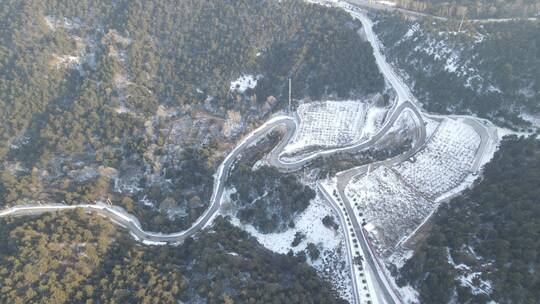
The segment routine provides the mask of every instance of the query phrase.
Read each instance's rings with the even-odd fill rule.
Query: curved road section
[[[225,183],[234,162],[241,153],[249,146],[255,144],[277,126],[284,126],[287,132],[270,154],[270,163],[284,171],[296,171],[314,159],[340,152],[354,152],[367,149],[385,135],[403,111],[413,111],[421,122],[423,118],[415,105],[407,101],[411,93],[400,81],[391,68],[380,51],[379,43],[371,28],[371,21],[366,17],[358,12],[351,12],[352,15],[363,23],[367,38],[372,43],[375,57],[381,71],[396,91],[397,96],[388,119],[378,132],[368,141],[344,147],[318,152],[298,161],[288,162],[281,160],[281,154],[284,148],[290,141],[297,130],[298,122],[294,117],[286,116],[277,116],[271,119],[245,137],[227,156],[220,165],[214,177],[213,193],[210,202],[209,207],[203,214],[189,229],[175,233],[167,234],[145,231],[142,227],[138,219],[119,207],[102,204],[60,205],[16,206],[0,212],[0,217],[13,216],[22,216],[67,210],[73,210],[77,208],[93,211],[110,219],[114,222],[126,228],[136,238],[145,242],[178,244],[183,242],[186,238],[195,234],[211,223],[213,219],[218,213]],[[358,283],[353,279],[356,303],[360,303]],[[352,268],[352,248],[349,248],[348,259]],[[385,284],[377,284],[384,287],[378,288],[385,291]],[[346,214],[338,213],[341,217],[346,218]],[[334,202],[333,207],[339,209],[338,205]],[[382,282],[382,278],[376,280]]]
[[[366,141],[339,148],[331,149],[317,152],[297,161],[286,161],[281,158],[285,146],[290,142],[298,127],[298,122],[296,118],[283,115],[272,118],[246,136],[226,157],[218,168],[214,178],[213,192],[208,209],[197,220],[188,230],[167,234],[144,231],[138,219],[119,207],[104,204],[58,205],[50,204],[46,205],[16,206],[0,211],[0,217],[15,216],[25,216],[80,208],[93,211],[124,227],[136,238],[144,242],[152,242],[158,244],[180,244],[188,237],[192,236],[209,225],[218,213],[227,178],[236,159],[248,147],[255,144],[276,127],[285,127],[286,132],[280,141],[270,153],[268,158],[270,163],[283,171],[294,171],[302,168],[308,163],[316,158],[343,152],[355,152],[367,149],[386,135],[400,115],[407,111],[411,111],[416,118],[419,127],[416,140],[411,150],[394,158],[370,165],[375,166],[396,164],[409,158],[421,149],[426,140],[426,131],[423,116],[419,109],[410,100],[414,99],[408,87],[404,85],[386,60],[380,49],[380,43],[373,32],[371,21],[356,8],[341,2],[337,5],[346,10],[353,17],[361,21],[368,40],[372,45],[375,58],[380,70],[396,92],[396,99],[384,124],[374,136]],[[399,303],[400,301],[393,287],[392,282],[386,275],[375,255],[370,249],[361,226],[356,219],[352,206],[343,192],[346,185],[355,175],[362,174],[367,170],[366,165],[340,173],[337,177],[338,181],[338,192],[345,205],[345,210],[341,209],[338,202],[329,194],[319,189],[339,216],[345,230],[346,240],[350,238],[347,226],[348,220],[352,221],[352,227],[359,239],[366,263],[373,271],[374,276],[373,289],[377,291],[376,298],[379,303]],[[353,280],[354,298],[358,304],[361,300],[357,280],[354,276],[353,249],[347,241],[348,254],[347,258],[352,270]]]
[[[220,165],[214,177],[213,193],[210,202],[209,208],[197,220],[191,227],[186,230],[174,233],[166,234],[154,232],[150,232],[143,230],[138,219],[128,213],[120,207],[102,204],[59,205],[15,206],[0,212],[0,217],[13,216],[23,216],[57,211],[72,210],[78,208],[95,211],[99,214],[107,217],[119,224],[127,228],[134,236],[140,240],[152,242],[181,243],[188,237],[193,235],[202,229],[213,220],[219,210],[221,198],[223,194],[225,181],[236,158],[248,147],[266,136],[270,131],[279,126],[285,126],[288,130],[287,134],[283,137],[278,145],[283,146],[290,140],[296,129],[296,121],[288,116],[276,116],[265,123],[260,127],[252,132],[231,151]]]
[[[121,208],[104,204],[56,205],[15,206],[0,212],[0,217],[13,216],[23,216],[76,209],[80,208],[93,211],[128,229],[133,236],[144,242],[167,243],[177,244],[182,243],[186,238],[195,234],[209,224],[218,213],[225,183],[234,162],[243,150],[266,136],[270,131],[279,126],[284,126],[287,132],[270,154],[270,163],[284,171],[292,171],[297,170],[316,158],[340,152],[354,152],[367,149],[385,135],[403,111],[413,111],[421,122],[423,118],[415,105],[407,101],[411,94],[407,87],[402,84],[389,65],[380,51],[379,43],[371,28],[372,24],[368,18],[356,11],[349,12],[363,23],[367,38],[372,43],[375,57],[381,71],[395,89],[397,94],[396,101],[392,108],[389,117],[379,131],[368,141],[344,147],[318,152],[298,161],[290,162],[283,161],[280,156],[284,148],[294,135],[297,129],[298,123],[294,117],[286,116],[277,116],[271,119],[245,137],[227,156],[220,165],[214,177],[213,193],[210,202],[209,207],[203,214],[189,229],[175,233],[167,234],[145,231],[137,218],[131,215]],[[359,303],[357,283],[354,279],[355,300]],[[349,248],[348,260],[352,268],[352,248]],[[346,215],[338,213],[343,219]],[[333,207],[339,209],[334,202]]]

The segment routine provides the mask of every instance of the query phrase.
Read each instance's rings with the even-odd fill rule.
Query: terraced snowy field
[[[424,149],[417,154],[413,162],[407,161],[397,166],[396,170],[407,183],[414,186],[420,192],[429,199],[435,199],[439,196],[458,186],[471,171],[477,150],[480,144],[480,136],[476,133],[472,127],[458,120],[448,119],[444,119],[433,136],[428,142]]]
[[[472,172],[472,168],[476,154],[480,144],[480,137],[471,126],[458,119],[445,118],[436,128],[423,149],[411,159],[390,168],[385,166],[378,167],[374,170],[352,180],[345,189],[345,193],[354,206],[356,218],[366,224],[365,228],[369,231],[374,243],[383,255],[391,254],[395,246],[404,238],[411,234],[437,206],[437,198],[461,185]]]
[[[380,167],[367,175],[363,175],[358,179],[351,182],[346,188],[346,194],[354,205],[355,215],[366,222],[372,224],[368,227],[373,227],[372,232],[380,244],[379,248],[383,253],[390,252],[393,247],[398,243],[401,238],[411,233],[434,208],[433,204],[422,197],[412,188],[407,186],[393,170],[386,167]]]
[[[383,121],[387,109],[371,106],[370,102],[360,101],[322,101],[320,102],[313,102],[300,105],[297,111],[300,122],[299,128],[293,140],[285,149],[285,153],[294,153],[310,147],[334,147],[348,145],[363,139],[367,139],[377,132]]]

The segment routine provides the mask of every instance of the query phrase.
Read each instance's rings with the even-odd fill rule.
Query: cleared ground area
[[[472,172],[472,168],[480,142],[480,137],[471,126],[459,120],[449,119],[444,119],[436,128],[424,148],[411,159],[392,167],[382,166],[376,167],[365,174],[355,178],[345,187],[345,193],[354,206],[355,215],[359,221],[365,224],[364,228],[368,231],[373,244],[382,255],[386,257],[393,253],[395,246],[403,239],[410,235],[437,207],[437,198],[446,193],[460,186]]]
[[[311,147],[334,147],[348,145],[370,137],[377,131],[382,124],[387,109],[371,106],[370,102],[354,101],[323,101],[321,102],[313,102],[300,105],[297,111],[300,122],[299,128],[293,140],[285,149],[285,153],[293,153],[301,151]]]
[[[346,188],[346,195],[352,199],[350,203],[354,204],[355,215],[370,224],[365,226],[368,231],[376,237],[376,245],[383,255],[390,254],[393,248],[399,241],[403,237],[411,233],[434,208],[433,204],[420,196],[414,189],[405,185],[398,175],[390,169],[386,167],[380,167],[368,174],[364,175],[357,180],[353,180]]]
[[[418,153],[412,161],[406,161],[395,167],[396,170],[407,184],[412,185],[427,198],[434,199],[441,195],[458,186],[471,171],[477,151],[481,141],[480,136],[476,133],[472,127],[458,120],[448,119],[444,119],[423,150]]]

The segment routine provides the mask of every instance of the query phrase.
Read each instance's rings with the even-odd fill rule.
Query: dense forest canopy
[[[238,209],[237,215],[241,222],[251,224],[263,233],[279,232],[287,229],[289,225],[294,224],[294,218],[308,207],[309,203],[315,196],[315,191],[308,186],[303,185],[294,174],[284,174],[279,172],[276,168],[270,167],[262,167],[255,170],[248,166],[240,165],[232,172],[230,179],[230,184],[235,191],[231,196],[232,201]]]
[[[286,105],[287,78],[293,78],[295,98],[350,97],[381,91],[385,84],[373,58],[371,46],[358,35],[361,25],[342,11],[309,4],[299,1],[268,1],[258,0],[230,1],[190,0],[186,1],[106,0],[68,1],[47,0],[20,1],[6,0],[0,7],[0,199],[2,206],[24,202],[47,201],[74,203],[110,200],[136,214],[148,229],[170,231],[187,227],[205,209],[211,191],[212,173],[240,136]],[[243,92],[229,86],[242,75],[252,75],[258,85]],[[197,170],[196,179],[186,178],[185,172]]]
[[[491,300],[501,303],[538,303],[540,299],[540,212],[540,141],[533,138],[520,138],[507,136],[492,161],[486,166],[483,179],[477,183],[475,187],[440,208],[432,219],[432,229],[425,241],[401,270],[401,283],[410,283],[419,291],[421,303],[485,303]],[[471,281],[475,289],[463,285],[462,277],[476,273],[481,274]]]
[[[408,77],[408,83],[413,88],[415,95],[427,110],[439,113],[459,113],[474,114],[494,120],[496,123],[507,126],[528,126],[520,117],[522,113],[540,114],[540,60],[540,22],[521,21],[483,24],[468,23],[460,24],[460,20],[447,22],[418,19],[410,20],[399,14],[380,14],[375,29],[382,41],[390,58]]]
[[[540,1],[536,0],[446,0],[396,0],[397,5],[404,8],[424,12],[443,17],[458,18],[465,16],[468,18],[504,18],[529,17],[538,16],[540,13]]]
[[[118,230],[105,219],[79,210],[58,215],[44,215],[34,219],[23,218],[6,220],[0,219],[0,280],[0,302],[7,303],[228,303],[345,303],[336,297],[328,284],[318,278],[314,269],[305,264],[305,258],[288,255],[279,255],[266,250],[245,232],[233,227],[223,218],[217,218],[214,228],[199,235],[196,241],[189,239],[181,246],[139,246],[124,232]]]

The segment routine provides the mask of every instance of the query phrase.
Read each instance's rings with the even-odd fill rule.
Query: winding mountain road
[[[419,151],[426,141],[426,130],[423,115],[411,100],[414,100],[409,88],[403,83],[386,60],[380,49],[380,43],[373,32],[371,20],[358,10],[350,8],[346,10],[355,18],[362,22],[366,37],[373,47],[373,52],[380,70],[396,92],[396,98],[383,125],[374,136],[365,142],[355,143],[348,146],[320,151],[299,160],[288,161],[283,158],[283,150],[296,133],[299,123],[295,117],[286,115],[276,116],[270,119],[258,128],[247,135],[225,158],[218,168],[214,178],[213,193],[207,209],[191,227],[183,231],[168,234],[145,231],[142,227],[138,219],[119,207],[99,203],[95,204],[65,205],[53,204],[10,207],[0,212],[0,217],[17,216],[24,216],[69,210],[80,208],[93,211],[124,227],[139,240],[146,242],[180,244],[187,238],[199,232],[212,222],[219,212],[221,200],[229,173],[235,162],[245,149],[256,144],[277,127],[283,127],[287,130],[280,141],[270,153],[268,159],[270,164],[286,172],[299,170],[315,159],[343,152],[351,153],[368,149],[385,136],[402,113],[410,111],[414,114],[418,127],[418,132],[412,149],[403,154],[388,160],[373,164],[371,166],[390,165],[395,164],[406,160]],[[376,295],[380,303],[399,303],[400,301],[393,289],[391,283],[385,275],[366,241],[362,227],[354,215],[354,211],[344,192],[345,187],[354,176],[362,174],[367,170],[366,165],[343,172],[338,175],[338,191],[347,208],[345,213],[341,210],[337,201],[327,193],[323,193],[325,197],[337,211],[343,224],[348,217],[351,221],[355,232],[359,237],[362,250],[365,254],[366,261],[374,273],[376,290],[381,293]],[[353,266],[353,250],[348,242],[348,251],[347,256],[351,269]],[[360,303],[358,282],[353,278],[355,297],[356,302]],[[347,236],[349,231],[344,231]]]
[[[213,192],[210,202],[209,207],[189,229],[180,232],[167,234],[144,231],[138,219],[128,213],[120,207],[103,204],[90,204],[68,205],[52,204],[42,205],[16,206],[0,211],[0,217],[33,215],[41,213],[54,212],[79,208],[91,210],[108,217],[119,224],[125,227],[140,240],[155,242],[182,243],[187,237],[192,236],[209,224],[218,212],[226,181],[234,162],[243,151],[251,145],[255,144],[275,128],[281,126],[285,127],[287,132],[276,146],[271,153],[270,163],[284,171],[296,171],[314,159],[340,152],[354,152],[366,149],[385,135],[402,112],[407,109],[414,111],[421,118],[420,113],[412,103],[405,102],[396,108],[386,123],[377,134],[367,141],[359,144],[317,153],[299,161],[290,163],[282,162],[280,154],[293,137],[297,129],[297,121],[291,116],[277,116],[271,119],[252,132],[233,149],[219,166],[214,179]]]
[[[367,141],[347,146],[318,152],[297,161],[288,162],[282,158],[282,151],[291,140],[298,128],[298,122],[294,116],[277,116],[272,118],[248,135],[231,151],[220,165],[214,177],[213,192],[208,209],[201,216],[188,230],[168,234],[145,231],[142,227],[138,219],[119,207],[99,203],[95,204],[65,205],[47,205],[15,206],[0,212],[0,217],[13,216],[24,216],[69,210],[73,210],[77,208],[93,211],[126,228],[134,237],[143,242],[166,243],[177,244],[181,243],[188,237],[192,236],[211,223],[214,217],[218,214],[225,184],[235,160],[249,146],[255,144],[275,128],[281,126],[286,127],[286,133],[271,152],[269,157],[270,163],[283,171],[293,171],[298,170],[308,163],[319,157],[323,157],[337,153],[344,152],[350,153],[367,149],[383,137],[393,125],[397,118],[405,111],[411,111],[415,114],[419,121],[423,122],[422,116],[414,104],[408,101],[412,95],[407,87],[403,85],[380,51],[379,42],[372,30],[372,23],[368,18],[358,12],[351,12],[352,17],[359,19],[363,23],[367,39],[372,43],[375,57],[381,71],[396,91],[396,99],[385,122],[378,132]],[[360,303],[358,283],[353,279],[356,303]],[[352,268],[352,249],[349,247],[348,259]],[[357,231],[362,231],[357,222],[355,226]],[[381,290],[385,290],[385,285],[381,283]],[[330,201],[335,207],[339,209],[336,203]],[[423,123],[421,123],[421,129],[424,130]],[[382,282],[382,277],[376,281]]]
[[[186,230],[174,233],[167,234],[144,231],[138,219],[120,207],[108,205],[100,203],[96,204],[63,205],[55,204],[23,206],[21,205],[9,208],[0,212],[0,217],[33,215],[43,213],[70,210],[80,208],[97,212],[99,214],[107,217],[126,228],[132,234],[140,240],[152,242],[161,242],[177,244],[181,243],[188,237],[192,236],[209,224],[219,211],[220,203],[226,181],[233,163],[240,154],[248,147],[266,136],[270,131],[279,126],[285,126],[287,130],[286,134],[281,140],[278,146],[284,146],[292,137],[296,129],[296,121],[292,118],[288,116],[276,116],[263,124],[262,126],[253,131],[246,137],[231,151],[220,165],[214,178],[213,192],[208,209],[203,213],[191,227]]]

